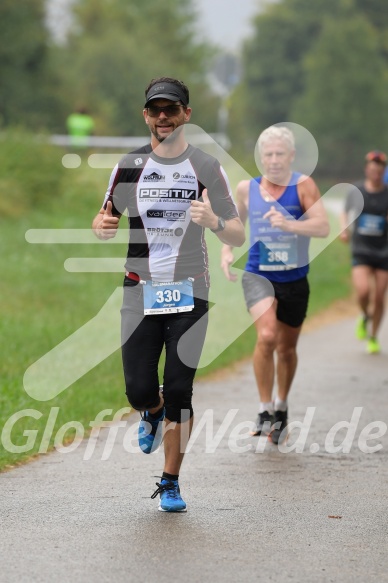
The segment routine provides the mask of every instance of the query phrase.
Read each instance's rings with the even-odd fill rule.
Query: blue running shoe
[[[145,411],[143,416],[139,424],[138,433],[138,441],[140,449],[147,454],[154,452],[159,446],[162,440],[163,434],[163,422],[165,415],[165,410],[163,407],[163,411],[160,417],[156,419],[150,417],[149,412]]]
[[[160,483],[155,483],[158,487],[151,497],[153,500],[160,493],[160,497],[159,510],[165,512],[186,512],[187,510],[186,504],[180,494],[180,490],[178,480],[170,480],[167,478],[162,478]]]

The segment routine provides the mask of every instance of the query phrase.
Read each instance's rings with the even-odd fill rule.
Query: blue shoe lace
[[[160,499],[159,510],[167,512],[186,512],[186,504],[183,500],[180,494],[180,490],[179,485],[177,480],[170,480],[166,478],[162,478],[161,482],[156,484],[158,488],[157,488],[150,498],[154,499],[160,493]]]
[[[147,454],[154,452],[159,446],[162,440],[163,434],[163,422],[165,415],[165,410],[164,407],[161,416],[155,419],[149,415],[149,411],[145,411],[144,415],[141,419],[138,430],[138,441],[140,449]]]

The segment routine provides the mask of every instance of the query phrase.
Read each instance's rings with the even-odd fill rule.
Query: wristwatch
[[[221,231],[225,229],[225,221],[222,217],[218,216],[218,225],[216,229],[210,229],[211,231],[215,233]]]

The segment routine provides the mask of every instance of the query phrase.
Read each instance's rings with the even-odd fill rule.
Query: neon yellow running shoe
[[[357,339],[362,340],[366,339],[367,337],[367,327],[368,319],[364,316],[360,316],[357,321],[356,325],[355,334]]]
[[[367,348],[367,353],[370,354],[376,354],[380,352],[380,345],[377,339],[373,337],[371,337],[368,339]]]

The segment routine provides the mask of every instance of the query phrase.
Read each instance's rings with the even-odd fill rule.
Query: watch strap
[[[218,225],[216,229],[211,229],[211,231],[215,233],[221,231],[225,229],[225,221],[222,217],[218,216]]]

